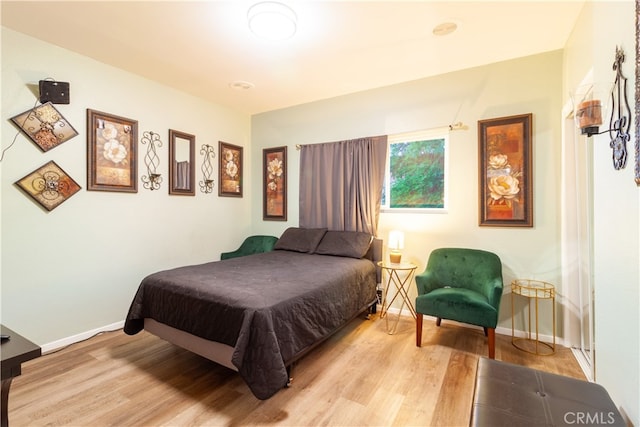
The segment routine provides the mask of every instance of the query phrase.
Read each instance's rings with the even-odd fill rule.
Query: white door
[[[591,140],[581,135],[574,124],[571,114],[564,122],[563,155],[562,216],[563,292],[565,296],[564,309],[565,341],[573,348],[576,357],[588,379],[595,380],[594,325],[593,260],[593,203],[592,168],[593,162]]]

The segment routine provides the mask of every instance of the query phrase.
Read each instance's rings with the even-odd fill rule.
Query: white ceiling
[[[563,48],[585,0],[549,1],[377,1],[329,1],[285,0],[294,10],[298,18],[298,31],[294,37],[280,42],[268,42],[259,39],[248,30],[246,19],[248,7],[260,0],[202,1],[66,1],[3,1],[1,5],[2,25],[128,71],[246,113],[253,114],[491,63]],[[433,35],[433,27],[444,22],[455,22],[459,29],[452,34],[438,37]],[[232,89],[229,84],[234,81],[249,81],[255,86],[248,90]],[[64,76],[55,77],[64,82]]]

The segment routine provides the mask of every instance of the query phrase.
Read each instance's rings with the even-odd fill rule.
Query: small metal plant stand
[[[554,285],[542,281],[527,279],[516,279],[511,284],[512,327],[512,344],[519,349],[537,355],[551,355],[555,353],[556,345],[555,290]],[[539,300],[550,300],[552,307],[552,343],[542,342],[539,336]],[[525,337],[515,337],[515,296],[517,295],[528,298],[528,319],[527,332]],[[532,332],[532,316],[531,307],[533,304],[535,308],[535,317],[534,321],[535,329],[535,333]]]

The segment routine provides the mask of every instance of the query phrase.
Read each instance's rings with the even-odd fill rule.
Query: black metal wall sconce
[[[157,173],[157,169],[159,165],[159,157],[157,154],[157,148],[161,147],[162,143],[158,134],[151,131],[145,131],[141,140],[142,145],[147,145],[147,149],[144,160],[147,170],[147,175],[143,175],[141,179],[143,183],[143,187],[152,191],[159,189],[162,182],[161,174]]]
[[[199,182],[200,189],[204,194],[212,193],[213,190],[214,180],[212,177],[213,171],[213,165],[212,161],[215,157],[215,152],[214,147],[207,144],[203,144],[201,148],[200,153],[203,157],[203,162],[201,168],[203,176],[203,180]]]
[[[622,73],[622,64],[625,59],[624,51],[617,46],[613,69],[617,74],[608,96],[611,104],[611,112],[608,129],[599,132],[599,128],[603,123],[603,115],[607,109],[607,105],[603,101],[604,97],[597,93],[592,86],[585,94],[576,94],[574,100],[576,107],[574,114],[577,127],[581,130],[581,134],[588,137],[608,132],[610,137],[610,146],[612,150],[613,165],[616,170],[620,170],[626,166],[627,156],[627,143],[630,139],[630,125],[631,111],[627,96],[627,79]]]

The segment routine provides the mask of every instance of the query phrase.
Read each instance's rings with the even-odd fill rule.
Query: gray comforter
[[[131,305],[124,327],[125,333],[132,335],[142,330],[146,317],[206,339],[220,342],[234,347],[232,361],[255,396],[266,400],[286,385],[288,378],[286,366],[306,349],[330,335],[375,301],[376,275],[374,264],[370,260],[310,254],[279,250],[232,259],[173,269],[152,274],[142,281]]]

